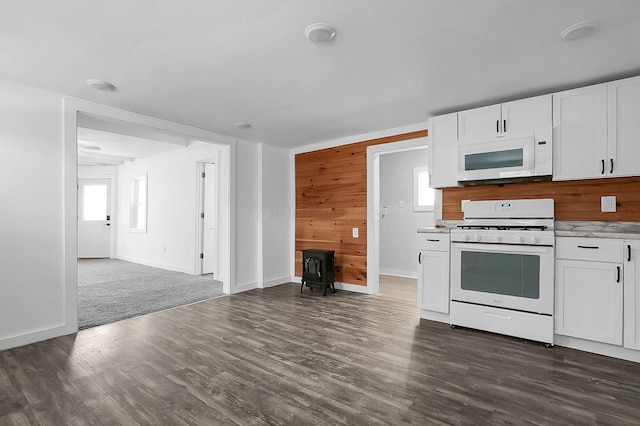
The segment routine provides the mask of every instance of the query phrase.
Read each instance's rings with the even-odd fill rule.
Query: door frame
[[[78,246],[77,214],[78,210],[78,195],[77,180],[78,176],[77,153],[77,126],[79,113],[91,114],[148,127],[183,136],[191,140],[211,143],[220,147],[219,154],[220,200],[222,204],[219,220],[222,226],[218,236],[218,245],[222,253],[218,280],[223,281],[223,291],[227,294],[234,292],[236,286],[235,279],[235,220],[236,166],[236,139],[228,136],[189,126],[143,115],[74,98],[64,98],[64,116],[63,125],[64,147],[64,221],[63,225],[64,241],[64,329],[67,335],[78,331],[77,312],[78,268],[77,262]]]
[[[389,143],[376,145],[367,147],[367,280],[366,293],[373,294],[379,293],[380,231],[380,213],[381,209],[380,194],[380,156],[382,155],[421,149],[428,149],[428,136]],[[441,191],[436,190],[434,205],[434,215],[437,220],[441,215]]]
[[[217,201],[219,190],[218,184],[219,180],[219,170],[217,157],[204,160],[198,161],[197,166],[197,201],[196,211],[205,213],[205,195],[206,187],[204,184],[204,180],[200,175],[205,172],[205,163],[215,164],[215,182],[214,180],[216,201]],[[200,253],[204,253],[204,220],[198,217],[196,229],[196,251],[195,258],[196,260],[194,269],[196,275],[202,275],[204,267],[204,260],[199,257]],[[220,219],[219,203],[216,202],[214,209],[214,222],[215,220],[214,233],[217,235],[220,226],[219,217]],[[218,266],[220,262],[220,255],[219,250],[216,250],[214,264],[214,279],[218,280]]]

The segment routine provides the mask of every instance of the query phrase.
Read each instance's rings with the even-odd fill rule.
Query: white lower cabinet
[[[556,248],[556,285],[555,333],[561,335],[617,345],[622,345],[623,335],[623,273],[621,260],[622,240],[572,238],[558,238]]]
[[[640,240],[624,241],[624,346],[627,348],[640,350]]]
[[[447,234],[435,233],[422,233],[418,235],[419,241],[419,249],[418,260],[419,264],[418,273],[418,305],[420,309],[447,314],[449,313],[449,246],[450,236]]]

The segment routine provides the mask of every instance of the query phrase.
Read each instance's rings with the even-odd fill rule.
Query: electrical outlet
[[[602,196],[601,199],[601,212],[616,212],[616,196]]]
[[[352,237],[354,238],[358,238],[359,236],[359,228],[352,228]]]
[[[398,205],[399,208],[404,208],[405,204],[404,200],[399,200]]]

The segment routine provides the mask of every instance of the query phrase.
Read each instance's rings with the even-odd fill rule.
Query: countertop
[[[555,221],[555,233],[556,237],[576,237],[599,238],[630,239],[640,240],[640,222],[594,222],[586,221]]]
[[[422,227],[417,229],[417,233],[446,233],[446,234],[450,233],[450,230],[456,228],[458,224],[460,224],[463,222],[460,220],[437,220],[435,227]]]
[[[640,222],[608,222],[586,221],[555,221],[555,233],[556,237],[575,237],[598,238],[629,239],[640,240]],[[450,233],[450,230],[455,228],[464,221],[457,220],[437,220],[435,227],[422,227],[417,229],[417,233]]]

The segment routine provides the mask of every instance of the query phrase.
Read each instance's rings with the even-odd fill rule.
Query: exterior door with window
[[[109,258],[111,250],[111,179],[89,178],[79,179],[78,194],[79,199],[78,204],[79,209],[78,214],[78,258]]]

